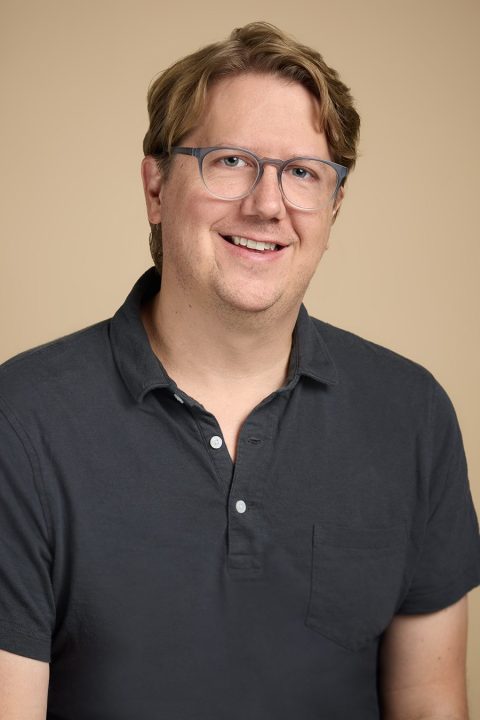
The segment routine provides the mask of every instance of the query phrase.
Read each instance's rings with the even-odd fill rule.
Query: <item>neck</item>
[[[170,376],[181,386],[193,381],[205,388],[217,391],[221,388],[232,392],[245,390],[247,382],[250,388],[257,386],[266,388],[271,392],[285,384],[292,341],[292,335],[300,304],[286,313],[274,308],[255,313],[238,310],[220,302],[201,303],[182,292],[170,291],[168,284],[162,282],[160,292],[142,308],[142,319],[153,350]]]

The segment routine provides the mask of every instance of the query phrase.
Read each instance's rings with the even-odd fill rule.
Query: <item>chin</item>
[[[280,295],[264,294],[257,295],[245,292],[233,295],[231,294],[222,294],[222,300],[224,305],[231,308],[234,312],[247,314],[251,313],[256,314],[268,311],[275,306],[279,304],[280,299]]]

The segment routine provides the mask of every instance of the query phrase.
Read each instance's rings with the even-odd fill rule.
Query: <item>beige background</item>
[[[221,0],[198,3],[103,0],[2,0],[0,7],[0,72],[1,76],[0,155],[2,165],[0,266],[1,360],[27,348],[108,317],[116,310],[141,272],[149,266],[148,233],[139,173],[141,143],[147,124],[145,96],[149,81],[166,65],[203,44],[223,38],[235,26],[260,18],[274,23],[319,50],[353,90],[363,122],[360,159],[332,236],[331,247],[322,262],[305,301],[312,314],[391,348],[427,366],[447,390],[454,403],[462,426],[476,506],[480,508],[480,461],[479,304],[478,169],[480,165],[478,75],[480,70],[479,5],[472,0],[343,0],[337,4],[323,0],[298,0],[280,5],[277,0],[248,0],[230,5]],[[480,591],[471,594],[469,677],[472,719],[480,718],[480,652]]]

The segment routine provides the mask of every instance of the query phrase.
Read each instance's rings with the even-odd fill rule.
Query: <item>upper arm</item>
[[[0,649],[0,720],[45,720],[47,709],[48,686],[49,678],[49,663],[17,655]]]
[[[397,615],[384,635],[380,656],[380,691],[384,720],[426,720],[430,718],[450,720],[468,720],[465,677],[467,632],[467,595],[451,606],[437,612],[419,615]]]
[[[0,397],[0,648],[25,658],[34,658],[38,661],[49,662],[52,636],[55,623],[56,610],[53,583],[53,550],[52,535],[48,520],[48,511],[36,454],[28,436],[16,418]]]

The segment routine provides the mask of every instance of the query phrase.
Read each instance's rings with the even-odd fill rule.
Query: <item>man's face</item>
[[[150,222],[162,224],[163,252],[163,278],[166,283],[173,284],[202,307],[222,306],[236,312],[257,312],[275,308],[274,315],[291,312],[300,304],[312,276],[327,246],[333,215],[343,197],[343,188],[336,199],[319,211],[305,211],[287,204],[278,186],[276,167],[266,165],[262,179],[250,195],[240,200],[224,201],[209,194],[201,179],[196,158],[176,154],[166,182],[156,175],[156,168],[152,159],[145,159],[143,173]],[[182,142],[183,146],[204,147],[222,145],[247,148],[262,157],[285,159],[303,155],[331,159],[325,135],[318,130],[316,119],[316,100],[302,85],[271,75],[250,73],[218,81],[209,89],[206,108],[200,123]],[[232,236],[278,243],[283,249],[259,252],[236,246],[224,238]]]

